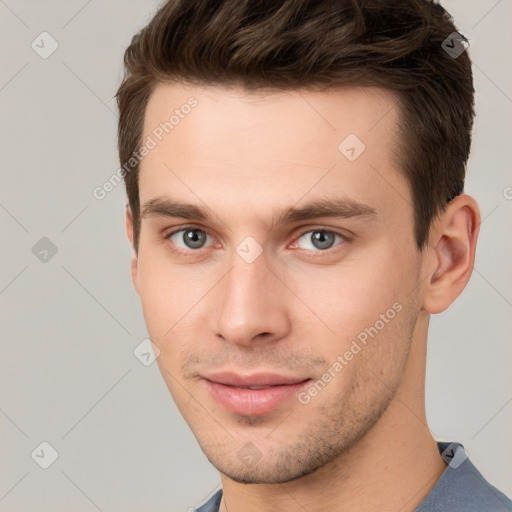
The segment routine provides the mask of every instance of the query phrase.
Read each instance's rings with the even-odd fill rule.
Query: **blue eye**
[[[171,242],[172,250],[178,253],[182,254],[194,252],[207,248],[212,244],[211,238],[205,230],[192,226],[185,226],[168,234],[165,238]],[[337,245],[347,241],[345,237],[338,233],[332,231],[321,229],[316,229],[304,232],[295,243],[299,248],[316,252],[325,252]]]
[[[166,237],[181,250],[195,250],[205,248],[205,243],[208,236],[205,231],[197,228],[190,227],[186,227],[171,233]]]
[[[304,233],[297,241],[298,244],[302,240],[304,240],[307,246],[302,248],[308,250],[317,250],[324,251],[331,248],[334,244],[337,236],[342,242],[346,240],[343,236],[337,233],[331,231],[323,230],[311,230]]]

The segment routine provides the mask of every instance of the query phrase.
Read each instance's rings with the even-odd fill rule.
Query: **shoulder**
[[[195,509],[195,512],[218,512],[220,503],[222,496],[222,489],[218,490],[209,500],[197,509]]]
[[[512,512],[512,501],[504,494],[488,482],[469,459],[461,443],[438,443],[439,449],[448,466],[439,480],[415,512],[437,512],[441,511],[460,512]]]

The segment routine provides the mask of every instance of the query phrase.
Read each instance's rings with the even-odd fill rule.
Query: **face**
[[[142,217],[138,256],[133,268],[133,278],[143,309],[150,337],[160,353],[157,361],[170,392],[208,459],[220,472],[239,482],[272,483],[289,481],[312,472],[329,463],[358,442],[378,421],[393,399],[407,367],[409,350],[420,310],[418,286],[422,260],[414,241],[410,190],[393,159],[397,136],[397,110],[393,94],[377,88],[347,88],[329,92],[295,91],[262,95],[218,87],[159,85],[151,96],[146,111],[143,140],[156,142],[141,162],[139,182]]]

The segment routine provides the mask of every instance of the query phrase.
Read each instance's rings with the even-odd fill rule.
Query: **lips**
[[[242,375],[231,372],[219,372],[205,375],[203,378],[207,389],[212,398],[229,411],[237,414],[253,416],[267,414],[281,405],[299,393],[311,379],[307,377],[300,377],[288,376],[270,373],[262,373],[250,375]]]

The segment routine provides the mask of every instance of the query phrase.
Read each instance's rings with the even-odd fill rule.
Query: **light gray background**
[[[130,251],[124,235],[124,189],[122,184],[100,202],[91,193],[117,170],[115,92],[121,78],[123,53],[132,35],[146,23],[159,5],[156,1],[96,0],[50,1],[0,0],[0,47],[1,163],[0,216],[2,255],[0,270],[1,331],[0,406],[0,511],[69,511],[82,512],[181,511],[197,506],[219,486],[219,476],[209,464],[174,405],[155,363],[147,368],[132,354],[134,349],[147,335],[138,298],[133,289],[129,272]],[[459,28],[470,39],[477,93],[477,116],[466,190],[480,202],[483,220],[474,275],[462,297],[446,312],[432,318],[427,372],[427,411],[432,432],[440,439],[462,441],[474,463],[495,486],[512,496],[512,428],[512,343],[512,266],[511,219],[512,199],[511,151],[512,89],[510,63],[512,0],[445,0],[444,4],[455,17]],[[45,440],[57,450],[59,457],[46,471],[34,462],[30,454]],[[48,59],[42,59],[30,46],[42,31],[48,31],[60,46]],[[46,262],[39,261],[31,249],[42,237],[48,237],[59,251]]]

